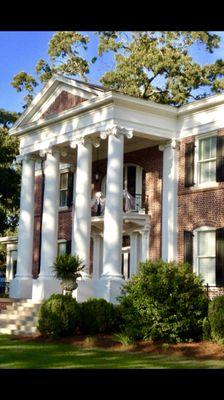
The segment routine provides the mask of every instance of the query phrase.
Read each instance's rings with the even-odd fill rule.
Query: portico
[[[149,258],[150,242],[150,213],[131,211],[127,213],[123,211],[123,179],[124,155],[137,147],[161,145],[172,146],[170,151],[163,151],[164,164],[169,166],[169,171],[164,170],[165,182],[173,182],[172,167],[178,150],[171,140],[174,134],[173,114],[174,109],[111,92],[103,92],[99,89],[65,78],[52,78],[11,130],[11,133],[20,137],[20,155],[17,161],[22,163],[22,173],[17,272],[10,285],[10,296],[14,298],[30,298],[37,300],[48,298],[52,293],[61,292],[59,282],[53,277],[52,268],[57,252],[59,203],[59,192],[60,162],[74,165],[74,180],[72,214],[71,254],[78,254],[85,264],[85,270],[74,295],[80,302],[91,296],[104,298],[109,301],[115,302],[123,282],[122,267],[122,237],[127,234],[130,239],[130,274],[136,273],[138,263]],[[34,217],[34,195],[35,165],[41,161],[44,165],[44,188],[41,235],[40,270],[37,280],[32,277]],[[96,152],[96,147],[100,149],[100,158],[107,160],[105,204],[104,215],[91,216],[92,180],[92,166]],[[167,227],[170,221],[175,225],[175,198],[170,202],[170,197],[164,193],[163,198],[164,215],[163,220],[163,253],[168,260],[175,255],[165,246],[175,246],[175,235]],[[56,113],[47,112],[57,97],[65,90],[77,97],[84,99],[77,105]],[[141,171],[138,167],[136,174],[135,190],[139,191]],[[93,242],[93,271],[90,275],[90,258],[91,238]],[[139,107],[138,116],[133,109]],[[171,193],[176,190],[174,181]],[[166,245],[167,236],[169,240]]]

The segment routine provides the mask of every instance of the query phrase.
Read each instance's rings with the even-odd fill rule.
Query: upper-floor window
[[[197,166],[198,180],[198,184],[202,184],[216,182],[216,147],[217,137],[215,136],[209,136],[211,137],[201,138],[198,141],[198,161]]]
[[[194,140],[185,144],[185,187],[189,187],[193,186],[200,187],[215,186],[217,182],[224,182],[224,136],[217,135],[217,132],[213,132],[209,134],[204,134],[199,136]]]
[[[74,174],[70,171],[62,171],[60,174],[59,196],[59,205],[60,207],[64,207],[71,206],[72,202],[73,194],[73,186]]]
[[[68,172],[65,172],[60,174],[60,204],[59,202],[60,207],[64,207],[67,206],[68,192]]]

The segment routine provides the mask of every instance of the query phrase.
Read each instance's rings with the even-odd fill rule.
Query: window
[[[198,184],[212,183],[216,182],[216,147],[217,137],[215,136],[211,136],[207,137],[198,139],[198,157],[197,168]]]
[[[64,207],[67,206],[68,194],[68,172],[65,172],[60,174],[60,204],[59,202],[60,207]]]
[[[194,251],[195,255],[194,260],[194,269],[197,274],[200,274],[204,281],[205,286],[207,284],[211,286],[216,285],[216,232],[214,228],[208,227],[202,227],[194,231]]]

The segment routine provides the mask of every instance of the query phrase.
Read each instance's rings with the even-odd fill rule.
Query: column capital
[[[60,155],[60,150],[58,149],[54,149],[51,147],[44,149],[39,151],[39,157],[42,158],[43,158],[47,156],[47,154],[52,155]]]
[[[16,157],[16,164],[19,164],[23,162],[24,161],[37,161],[39,159],[38,154],[34,154],[30,153],[32,154],[18,155]]]
[[[128,129],[124,127],[118,125],[114,125],[104,131],[100,133],[100,137],[101,139],[105,139],[110,135],[114,135],[112,136],[118,137],[121,135],[123,135],[127,137],[125,138],[131,139],[133,136],[133,129]]]
[[[162,151],[163,151],[168,148],[171,148],[175,150],[178,150],[180,145],[180,141],[178,139],[174,138],[170,139],[172,140],[167,141],[167,142],[160,145],[159,146],[159,150]]]
[[[79,136],[74,139],[70,140],[69,144],[72,149],[78,148],[76,147],[80,144],[85,145],[90,144],[94,144],[94,141],[89,137]]]

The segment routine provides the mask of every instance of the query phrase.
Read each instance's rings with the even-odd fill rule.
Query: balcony
[[[123,212],[126,214],[133,214],[131,213],[139,214],[148,214],[148,196],[144,196],[141,194],[135,194],[135,198],[129,193],[125,189],[123,192]],[[102,196],[101,192],[97,192],[92,200],[91,207],[92,205],[91,212],[92,217],[97,216],[103,216],[104,214],[105,204],[106,198]]]

